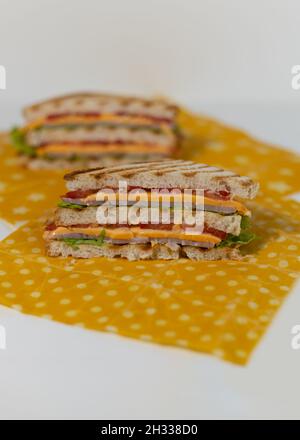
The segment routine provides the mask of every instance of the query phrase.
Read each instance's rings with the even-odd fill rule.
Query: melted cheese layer
[[[221,239],[212,235],[204,233],[195,234],[187,233],[182,230],[176,228],[172,230],[150,229],[145,229],[138,227],[120,227],[111,229],[103,227],[66,227],[60,226],[52,231],[45,231],[44,236],[45,239],[55,239],[58,235],[74,233],[84,234],[94,238],[99,237],[103,229],[105,230],[105,237],[118,240],[130,240],[134,238],[171,238],[180,240],[184,240],[202,242],[207,242],[215,244],[220,243]]]
[[[93,144],[50,144],[36,149],[37,156],[42,156],[46,153],[78,153],[80,154],[105,152],[114,153],[156,153],[169,154],[170,150],[170,147],[162,146],[161,145],[132,143],[116,144],[112,143],[104,145],[98,144]]]

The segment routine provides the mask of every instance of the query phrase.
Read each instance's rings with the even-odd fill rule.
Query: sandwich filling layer
[[[176,207],[176,203],[182,203],[182,198],[181,194],[172,193],[171,196],[160,192],[156,194],[155,192],[144,189],[139,194],[139,189],[137,188],[133,191],[125,194],[118,192],[112,194],[105,192],[105,189],[97,191],[93,190],[77,191],[72,191],[65,194],[62,198],[62,200],[65,204],[60,206],[76,205],[72,208],[80,207],[101,205],[104,200],[115,202],[119,205],[123,202],[127,202],[129,205],[136,202],[137,200],[144,201],[149,205],[151,200],[152,206],[156,203],[170,202],[171,207]],[[204,205],[203,209],[207,211],[217,212],[225,214],[231,214],[238,213],[244,215],[250,215],[249,210],[240,202],[228,199],[228,197],[216,193],[212,193],[205,191],[203,199]],[[196,194],[184,194],[184,200],[189,203],[195,208],[198,200]]]
[[[94,114],[96,113],[79,114],[69,113],[71,114],[57,115],[50,115],[47,117],[37,119],[25,125],[23,129],[26,132],[42,127],[76,124],[78,125],[87,124],[93,124],[101,122],[106,122],[118,124],[139,125],[146,125],[150,127],[155,126],[169,130],[175,122],[171,119],[150,117],[141,115],[111,114]]]
[[[126,227],[122,225],[118,227],[104,226],[89,226],[63,227],[55,226],[55,230],[45,231],[45,239],[51,239],[74,240],[92,240],[96,241],[100,239],[104,244],[106,241],[118,244],[143,243],[148,243],[156,240],[163,242],[171,240],[175,243],[180,244],[184,242],[197,243],[198,246],[208,248],[212,247],[216,244],[220,243],[221,238],[206,232],[195,234],[191,234],[187,232],[182,228],[170,225],[170,228],[164,229],[160,227],[156,228],[152,225]],[[221,231],[216,231],[216,233],[221,233]]]
[[[254,239],[254,234],[249,231],[247,227],[242,225],[240,235],[228,234],[224,232],[205,225],[202,231],[191,233],[189,229],[178,225],[140,225],[136,226],[114,225],[83,225],[65,226],[52,223],[46,227],[44,234],[44,240],[61,240],[70,245],[76,246],[86,244],[102,246],[106,243],[119,244],[144,243],[170,243],[182,245],[189,245],[204,248],[212,248],[218,246],[238,246],[248,243]]]
[[[42,145],[53,143],[79,143],[83,144],[94,143],[98,144],[121,143],[139,143],[158,144],[164,146],[173,146],[176,141],[176,135],[173,129],[169,128],[163,128],[152,125],[127,125],[121,122],[118,124],[114,123],[82,124],[56,125],[42,126],[37,129],[31,130],[25,135],[26,142],[34,147],[38,147]]]
[[[124,244],[137,243],[175,243],[183,246],[190,245],[205,248],[212,248],[218,246],[235,246],[247,243],[253,239],[253,234],[249,231],[249,211],[246,210],[247,214],[242,216],[235,214],[227,215],[210,212],[205,209],[202,227],[195,226],[191,227],[184,224],[163,224],[160,216],[159,223],[143,223],[143,217],[135,223],[130,223],[128,219],[126,224],[112,223],[109,216],[106,224],[98,224],[96,216],[97,207],[74,204],[62,201],[56,213],[55,221],[47,226],[44,236],[45,240],[62,240],[71,245],[87,244],[102,245],[106,243]],[[169,208],[158,207],[160,214]],[[232,202],[227,200],[218,200],[222,204]],[[121,196],[116,202],[120,207]],[[217,199],[210,198],[211,203],[216,202]],[[171,212],[170,218],[172,222],[174,212]],[[84,220],[91,220],[85,225]],[[73,221],[71,214],[74,210]],[[107,207],[108,213],[111,208]]]
[[[91,155],[93,156],[97,153],[143,153],[147,152],[150,153],[169,154],[171,151],[164,146],[158,145],[148,145],[136,143],[110,143],[106,144],[100,143],[75,143],[67,142],[69,143],[43,145],[36,149],[36,154],[39,156],[43,156],[46,154],[56,154],[61,153],[65,155],[75,155],[73,154]]]

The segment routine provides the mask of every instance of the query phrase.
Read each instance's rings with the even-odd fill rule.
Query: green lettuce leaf
[[[85,208],[85,206],[71,203],[70,202],[66,202],[62,200],[58,202],[57,206],[59,207],[66,208],[77,209],[81,210],[81,209]]]
[[[71,246],[75,248],[73,249],[78,249],[78,246],[82,244],[89,245],[102,246],[104,243],[105,234],[105,230],[103,229],[100,234],[97,238],[90,239],[74,238],[61,238],[60,241],[62,241]]]
[[[238,245],[244,245],[249,243],[258,237],[251,231],[241,231],[240,235],[239,236],[235,236],[231,234],[228,234],[227,238],[221,242],[218,246],[221,247],[230,247]]]
[[[247,216],[243,216],[241,222],[241,231],[239,235],[237,236],[230,234],[227,235],[226,239],[221,241],[221,243],[217,246],[222,247],[231,247],[236,246],[245,245],[258,238],[255,233],[248,229],[251,227],[251,221],[249,217]]]
[[[182,135],[182,132],[179,125],[175,124],[172,129],[174,134],[179,137],[183,136]]]
[[[10,135],[11,142],[14,147],[21,153],[28,155],[28,156],[32,157],[36,156],[36,153],[35,149],[26,143],[25,136],[23,132],[17,127],[16,127],[11,130]]]
[[[242,215],[241,226],[241,230],[246,230],[250,228],[251,228],[251,220],[249,216],[245,215],[243,217]]]

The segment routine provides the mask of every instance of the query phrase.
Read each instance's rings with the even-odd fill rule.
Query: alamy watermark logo
[[[292,77],[291,82],[291,86],[293,90],[299,90],[300,88],[300,65],[294,65],[293,67],[292,65],[291,71]]]
[[[0,350],[5,350],[6,348],[6,330],[4,326],[2,325],[0,325]]]
[[[142,188],[137,188],[129,189],[126,181],[120,181],[118,189],[110,188],[104,188],[96,193],[95,204],[100,205],[97,209],[96,213],[97,223],[103,225],[107,224],[112,225],[136,225],[140,224],[147,225],[184,225],[187,233],[191,234],[198,234],[204,231],[204,191],[199,189],[195,190],[189,189],[152,189],[147,191]]]
[[[299,350],[300,348],[300,325],[298,324],[296,325],[294,325],[291,330],[291,333],[293,336],[291,340],[291,348],[294,350]]]
[[[0,65],[0,90],[6,90],[6,70],[4,66],[2,65]]]

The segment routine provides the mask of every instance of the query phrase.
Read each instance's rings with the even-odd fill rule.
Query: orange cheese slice
[[[99,192],[88,195],[86,198],[82,199],[83,202],[88,201],[103,200],[122,201],[126,200],[136,202],[139,200],[144,201],[147,201],[150,205],[150,201],[155,202],[159,201],[166,202],[176,201],[181,203],[183,199],[185,202],[192,203],[196,204],[196,202],[201,203],[201,197],[197,196],[194,194],[173,194],[170,192],[169,194],[165,194],[146,191],[139,193],[138,198],[136,193],[129,192],[128,194],[124,193],[119,193],[111,194],[99,191]],[[211,198],[205,196],[203,199],[204,205],[228,207],[235,209],[239,213],[243,215],[250,215],[250,213],[246,206],[239,202],[234,200],[222,200]],[[103,198],[100,197],[103,193]]]
[[[178,228],[174,228],[173,230],[149,229],[145,229],[138,227],[120,227],[116,228],[96,227],[88,227],[84,228],[78,227],[66,227],[60,226],[52,231],[45,231],[44,236],[45,239],[55,239],[58,235],[74,233],[85,234],[93,238],[99,237],[104,228],[105,232],[105,237],[118,240],[130,240],[134,238],[170,238],[182,240],[187,240],[201,242],[208,242],[214,244],[218,244],[221,240],[221,239],[210,234],[204,233],[200,233],[194,234],[186,232]]]
[[[50,144],[36,149],[37,156],[42,156],[47,153],[65,153],[69,154],[76,153],[84,155],[88,153],[96,154],[99,153],[149,153],[170,154],[170,147],[166,146],[150,144],[131,143],[117,144],[111,143],[106,145],[96,144]]]

